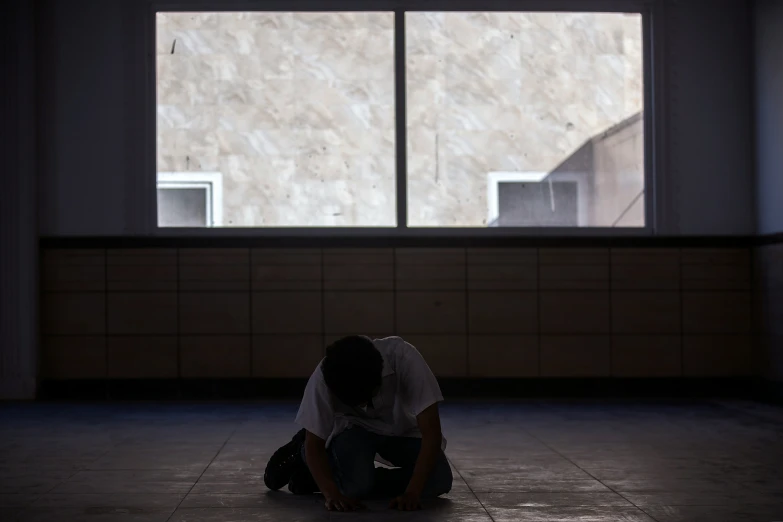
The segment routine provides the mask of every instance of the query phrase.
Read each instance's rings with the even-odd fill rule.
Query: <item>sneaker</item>
[[[290,442],[280,448],[274,453],[266,467],[264,475],[264,484],[271,490],[278,490],[290,482],[294,472],[299,466],[303,465],[301,454],[301,450],[305,439],[305,430],[301,429],[292,439]]]

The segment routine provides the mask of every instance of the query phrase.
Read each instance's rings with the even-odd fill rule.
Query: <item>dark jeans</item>
[[[402,494],[410,481],[421,446],[420,438],[384,436],[372,433],[360,427],[353,427],[341,433],[332,440],[328,452],[335,480],[341,492],[348,497],[359,499],[375,496],[393,497]],[[447,493],[451,490],[453,478],[450,466],[442,450],[422,492],[422,497],[431,498]],[[374,461],[376,453],[396,468],[376,468]]]

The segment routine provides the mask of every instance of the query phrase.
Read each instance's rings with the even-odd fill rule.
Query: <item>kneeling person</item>
[[[276,491],[286,484],[294,494],[323,493],[329,510],[350,510],[361,508],[360,500],[372,496],[392,497],[391,507],[406,510],[419,509],[421,498],[433,497],[450,492],[453,475],[444,453],[445,440],[442,436],[438,405],[443,399],[437,380],[419,352],[411,345],[398,337],[372,340],[363,336],[350,336],[339,340],[328,347],[326,355],[309,379],[296,419],[302,430],[274,454],[266,468],[264,478],[266,486]],[[376,456],[394,468],[375,467]]]

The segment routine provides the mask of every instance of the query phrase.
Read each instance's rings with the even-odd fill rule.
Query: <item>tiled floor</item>
[[[447,452],[455,470],[454,490],[446,498],[427,503],[426,510],[411,514],[391,512],[376,502],[368,512],[330,515],[333,520],[372,521],[557,521],[760,522],[783,521],[783,410],[751,403],[554,402],[531,401],[510,403],[449,403],[443,407],[444,429],[449,441]],[[71,522],[329,521],[330,517],[317,497],[300,497],[263,490],[262,470],[270,454],[292,435],[295,404],[211,404],[0,405],[0,521]]]

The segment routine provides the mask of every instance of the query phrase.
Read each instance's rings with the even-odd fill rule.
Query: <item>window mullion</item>
[[[405,19],[405,10],[395,10],[395,68],[395,118],[396,134],[395,138],[396,162],[396,205],[397,229],[406,229],[408,222],[407,199],[407,194],[406,113],[406,96]]]

